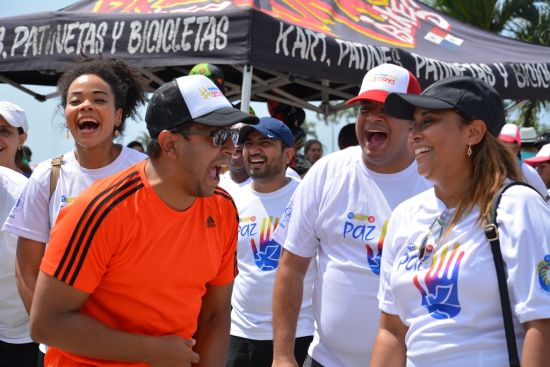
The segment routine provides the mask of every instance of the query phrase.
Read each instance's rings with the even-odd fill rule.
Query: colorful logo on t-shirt
[[[254,238],[250,238],[255,263],[258,268],[263,271],[271,271],[277,268],[281,252],[281,245],[275,241],[271,239],[271,235],[277,227],[279,220],[277,217],[270,216],[262,219],[262,225],[261,225],[259,246],[258,247]]]
[[[347,239],[351,238],[363,242],[367,253],[367,259],[369,267],[374,274],[379,275],[380,273],[380,263],[382,252],[382,247],[385,235],[385,228],[387,224],[387,221],[384,222],[381,235],[377,244],[376,254],[374,251],[374,247],[373,245],[376,239],[375,233],[377,228],[375,216],[360,213],[350,212],[346,215],[347,219],[344,223],[343,234],[343,238]]]
[[[15,215],[15,213],[22,210],[24,205],[25,199],[23,195],[20,195],[15,204],[10,211],[9,215],[8,216],[10,219],[14,219]],[[1,229],[1,225],[0,227]]]
[[[372,272],[376,274],[376,275],[380,275],[380,268],[383,245],[387,229],[388,221],[384,221],[381,234],[379,238],[376,255],[373,250],[369,244],[364,244],[367,251],[367,258],[370,269],[371,268]]]
[[[374,216],[349,212],[347,215],[348,220],[344,221],[343,236],[344,239],[349,238],[357,239],[363,241],[371,241],[375,239],[374,232],[377,226],[373,223],[377,220]]]
[[[545,258],[537,264],[537,272],[540,286],[541,286],[544,291],[549,292],[550,292],[550,254],[543,257]]]
[[[426,307],[431,316],[436,319],[447,319],[452,318],[459,314],[461,308],[458,295],[458,275],[464,252],[459,250],[459,244],[455,243],[449,252],[449,246],[443,247],[439,258],[437,253],[433,255],[431,266],[424,278],[424,284],[422,284],[418,274],[414,276],[413,283],[420,292],[422,296],[422,305]]]
[[[64,195],[61,195],[60,200],[60,209],[63,208],[69,204],[75,199]]]
[[[282,228],[286,228],[288,225],[290,221],[292,213],[294,203],[291,199],[285,208],[279,222],[279,226]]]

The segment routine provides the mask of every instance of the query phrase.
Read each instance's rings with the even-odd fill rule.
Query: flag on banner
[[[451,50],[459,48],[462,44],[463,40],[437,27],[433,27],[425,36],[424,39],[431,42],[442,46],[446,48]]]

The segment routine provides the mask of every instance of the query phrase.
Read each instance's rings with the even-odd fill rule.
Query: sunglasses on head
[[[198,130],[176,130],[172,132],[180,133],[184,135],[202,135],[211,137],[213,145],[218,146],[223,146],[230,138],[235,146],[238,141],[239,133],[239,129],[219,129],[217,130],[208,131]]]

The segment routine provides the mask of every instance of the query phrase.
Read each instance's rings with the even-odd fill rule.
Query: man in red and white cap
[[[543,181],[539,176],[533,167],[521,161],[521,149],[522,141],[519,128],[516,124],[507,123],[502,127],[501,132],[498,138],[518,159],[518,164],[524,177],[525,182],[529,184],[539,191],[543,197],[547,197],[547,189]]]
[[[498,138],[502,143],[506,146],[519,158],[520,156],[521,140],[519,127],[516,125],[511,123],[507,123],[502,127],[501,132]]]
[[[535,157],[526,159],[524,162],[533,167],[534,167],[547,188],[549,197],[550,197],[550,144],[545,144],[539,151]]]
[[[417,79],[407,70],[396,65],[384,64],[371,69],[365,76],[358,96],[350,100],[348,104],[361,103],[356,123],[356,129],[359,145],[327,155],[316,162],[304,178],[280,219],[278,227],[273,237],[283,248],[275,283],[273,309],[274,335],[274,366],[297,366],[293,352],[297,318],[303,294],[307,293],[303,281],[312,258],[317,259],[313,296],[315,327],[314,339],[309,348],[305,366],[362,367],[368,364],[380,317],[376,298],[380,271],[380,260],[387,222],[393,209],[401,202],[431,187],[427,181],[418,175],[412,153],[407,149],[408,123],[389,116],[383,108],[386,97],[391,92],[421,93]]]

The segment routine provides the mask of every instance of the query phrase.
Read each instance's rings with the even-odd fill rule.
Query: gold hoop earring
[[[470,157],[471,157],[472,153],[471,144],[468,145],[467,156]]]
[[[120,132],[116,129],[115,129],[113,134],[115,137],[119,137],[120,136]]]

